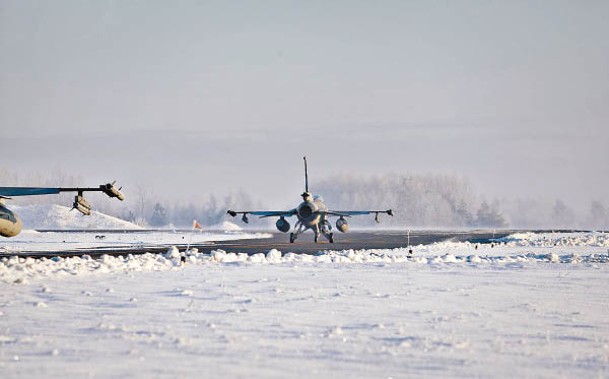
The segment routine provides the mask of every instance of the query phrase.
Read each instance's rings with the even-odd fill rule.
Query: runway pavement
[[[475,243],[490,243],[493,239],[503,237],[511,233],[507,231],[496,232],[487,230],[471,231],[444,231],[417,230],[409,232],[405,231],[356,231],[344,234],[336,233],[334,239],[334,244],[324,240],[319,243],[313,243],[313,234],[309,233],[302,234],[295,243],[289,243],[289,234],[273,233],[271,238],[215,242],[191,245],[191,248],[197,248],[200,252],[207,253],[220,249],[228,252],[253,254],[260,253],[265,253],[272,249],[276,249],[285,253],[316,254],[327,250],[370,249],[382,249],[405,248],[411,246],[423,245],[450,240],[455,241],[469,241]],[[119,255],[153,253],[165,253],[170,245],[153,245],[141,246],[126,248],[106,247],[82,250],[56,251],[42,251],[18,254],[21,256],[38,257],[69,256],[77,256],[88,255],[94,257],[98,257],[105,254],[112,255]],[[184,251],[187,245],[175,245],[180,251]],[[0,257],[14,255],[6,253],[0,255]]]
[[[308,254],[315,254],[321,251],[332,250],[389,249],[428,244],[447,240],[462,241],[487,242],[494,238],[501,238],[509,233],[494,233],[486,231],[472,232],[422,231],[407,232],[399,231],[381,231],[377,232],[353,232],[345,234],[335,234],[335,243],[330,243],[323,238],[319,243],[313,243],[313,234],[304,234],[294,243],[290,243],[288,234],[275,233],[271,239],[259,239],[219,242],[212,246],[195,246],[202,252],[208,252],[219,249],[229,252],[241,252],[252,254],[269,251],[274,248],[285,253],[290,252]]]

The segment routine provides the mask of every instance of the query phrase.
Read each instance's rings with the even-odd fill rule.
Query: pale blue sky
[[[572,204],[606,196],[609,173],[609,1],[245,1],[5,1],[0,4],[0,146],[6,153],[1,165],[19,170],[71,169],[91,180],[115,177],[127,186],[153,185],[160,196],[169,196],[171,189],[195,200],[206,189],[217,194],[242,187],[255,197],[262,192],[282,206],[301,191],[301,155],[309,155],[312,170],[318,178],[335,173],[438,172],[468,176],[487,196],[534,196],[561,197]]]

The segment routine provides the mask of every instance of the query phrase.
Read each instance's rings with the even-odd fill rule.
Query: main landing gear
[[[322,224],[320,229],[320,225],[315,225],[309,228],[314,232],[314,242],[318,243],[322,234],[330,243],[334,243],[333,233],[329,231],[331,227],[327,222]],[[300,234],[306,230],[307,228],[299,222],[297,222],[293,233],[290,233],[289,239],[290,243],[294,243]]]
[[[324,236],[329,242],[330,243],[334,243],[333,234],[331,231],[332,227],[328,220],[324,219],[320,224],[320,228],[318,228]],[[319,233],[316,233],[317,238],[318,240]]]
[[[290,233],[290,243],[294,243],[298,236],[300,234],[306,230],[306,227],[299,221],[297,221],[294,228],[294,232],[292,233]]]

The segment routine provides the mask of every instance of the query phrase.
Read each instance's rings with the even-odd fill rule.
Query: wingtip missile
[[[376,223],[380,223],[380,219],[379,215],[380,213],[384,213],[388,214],[388,215],[393,217],[394,215],[392,210],[390,209],[389,209],[385,211],[378,211],[374,212],[375,214],[375,219]]]
[[[100,189],[107,195],[110,197],[115,197],[122,201],[125,199],[125,195],[119,190],[123,188],[117,189],[115,186],[116,181],[113,181],[115,182],[104,184],[105,185],[100,185]]]
[[[242,213],[242,217],[241,219],[244,223],[248,224],[249,223],[249,219],[247,216],[248,213],[246,212],[237,212],[232,210],[228,210],[227,213],[228,214],[233,217],[236,217],[238,213]]]

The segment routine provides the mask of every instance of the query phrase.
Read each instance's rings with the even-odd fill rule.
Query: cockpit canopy
[[[303,199],[303,200],[307,202],[312,200],[312,193],[310,192],[303,192],[301,195]]]

